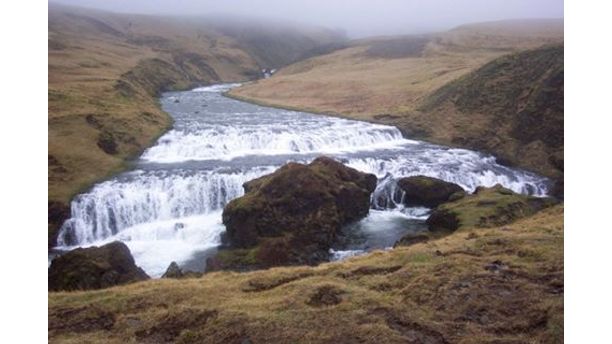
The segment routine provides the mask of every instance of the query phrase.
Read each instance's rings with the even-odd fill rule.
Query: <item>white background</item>
[[[41,343],[47,340],[47,236],[46,232],[47,188],[47,3],[43,1],[4,1],[0,6],[0,197],[0,311],[2,315],[0,343]],[[565,126],[566,130],[565,161],[565,214],[565,331],[567,343],[612,343],[611,304],[612,282],[612,197],[611,189],[612,133],[609,122],[612,117],[612,20],[609,2],[568,0],[565,9],[565,69]]]

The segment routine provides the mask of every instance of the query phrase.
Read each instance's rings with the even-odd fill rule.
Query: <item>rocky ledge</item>
[[[78,248],[56,258],[52,262],[48,272],[48,289],[53,291],[66,290],[75,290],[98,289],[150,279],[148,275],[136,265],[128,247],[123,243],[117,241],[98,247]]]
[[[377,180],[374,175],[362,173],[327,157],[319,157],[309,164],[288,163],[273,173],[245,183],[245,195],[230,202],[224,209],[223,220],[227,230],[224,240],[227,249],[221,250],[218,255],[208,260],[207,267],[208,271],[223,269],[246,270],[280,265],[317,264],[328,260],[329,250],[342,226],[365,217],[369,211],[371,194],[375,189]]]
[[[403,201],[408,206],[422,206],[430,208],[434,208],[443,203],[459,199],[465,196],[465,192],[461,186],[435,178],[418,175],[399,179],[397,183],[399,187],[404,193]]]
[[[427,222],[430,231],[453,231],[463,227],[493,227],[503,225],[534,214],[538,211],[556,204],[556,200],[552,198],[542,198],[518,194],[498,184],[490,188],[478,187],[474,193],[458,200],[443,204],[434,209]]]

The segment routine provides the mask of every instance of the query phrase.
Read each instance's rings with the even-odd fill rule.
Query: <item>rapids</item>
[[[97,184],[88,191],[75,197],[71,204],[71,218],[64,223],[59,233],[56,251],[102,244],[119,239],[128,245],[138,265],[153,277],[159,277],[172,261],[196,270],[203,270],[206,257],[215,252],[224,229],[220,215],[225,204],[243,194],[242,183],[271,172],[288,161],[308,162],[320,155],[332,156],[351,167],[377,175],[379,182],[372,199],[372,211],[368,217],[345,228],[345,235],[330,253],[330,259],[339,259],[374,249],[388,248],[406,232],[426,230],[424,223],[429,210],[424,208],[405,208],[401,205],[402,193],[397,189],[395,180],[400,177],[420,174],[439,178],[456,183],[468,190],[499,183],[517,192],[541,196],[547,195],[550,181],[535,174],[499,165],[492,156],[472,151],[445,147],[407,139],[395,127],[259,106],[224,97],[222,93],[235,85],[229,84],[197,88],[191,91],[165,93],[161,99],[162,108],[174,118],[174,127],[143,153],[133,170]]]

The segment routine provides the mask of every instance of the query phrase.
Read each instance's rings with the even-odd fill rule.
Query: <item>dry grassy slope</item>
[[[98,291],[49,293],[49,338],[51,343],[103,342],[108,343],[146,342],[211,343],[262,343],[329,342],[358,343],[562,343],[563,336],[563,206],[555,206],[510,225],[496,228],[464,228],[447,237],[424,243],[314,267],[279,268],[249,273],[220,272],[208,274],[201,278],[181,280],[155,280]]]
[[[68,201],[73,195],[103,178],[124,168],[127,159],[138,154],[170,125],[170,118],[160,110],[156,97],[161,90],[188,88],[194,84],[248,80],[258,76],[261,68],[275,68],[294,61],[300,55],[341,40],[335,32],[312,28],[288,28],[280,24],[268,25],[251,22],[226,22],[210,19],[157,17],[133,15],[124,15],[50,4],[49,9],[48,121],[49,137],[49,223],[50,239],[66,214]],[[265,44],[269,49],[254,51],[253,43]]]
[[[564,119],[564,45],[551,45],[500,57],[471,73],[445,85],[429,96],[421,105],[419,109],[397,120],[398,125],[411,128],[420,128],[425,137],[450,144],[478,149],[494,153],[503,161],[529,169],[556,179],[561,189],[563,178]],[[441,123],[432,128],[431,123]]]
[[[244,86],[230,92],[235,97],[270,105],[321,112],[397,125],[410,136],[450,145],[459,145],[479,149],[484,148],[502,156],[509,161],[556,178],[558,174],[549,164],[543,168],[533,163],[534,159],[526,159],[516,156],[516,146],[472,145],[473,139],[478,138],[484,127],[490,126],[491,119],[498,119],[498,113],[488,113],[483,109],[472,108],[469,113],[445,108],[423,110],[422,106],[434,92],[453,81],[474,71],[501,56],[539,47],[543,45],[563,44],[563,20],[522,20],[485,23],[462,26],[450,31],[433,35],[383,38],[355,41],[350,47],[293,64],[282,69],[274,77]],[[542,80],[529,79],[534,85],[521,84],[525,91]],[[529,150],[537,150],[540,156],[547,153],[536,145]],[[501,65],[499,69],[505,78],[510,77]],[[508,133],[504,132],[497,136],[504,141]],[[527,65],[528,72],[532,72],[536,66]],[[513,116],[505,116],[504,120],[514,121]],[[462,142],[453,139],[457,137],[467,138]],[[484,83],[479,85],[486,91],[488,85]],[[488,75],[493,83],[496,76]],[[521,66],[514,66],[513,73]]]

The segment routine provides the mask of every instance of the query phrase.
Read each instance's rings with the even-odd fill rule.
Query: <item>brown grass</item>
[[[314,109],[318,112],[338,113],[351,117],[363,119],[373,119],[379,114],[404,112],[415,109],[425,96],[447,83],[504,54],[563,40],[563,28],[557,20],[545,25],[537,21],[532,21],[514,23],[503,22],[467,26],[436,35],[399,38],[387,38],[357,41],[351,47],[296,63],[282,69],[272,78],[259,81],[232,91],[231,94],[270,104],[295,108]],[[408,49],[402,54],[400,47],[416,45],[421,48]],[[420,47],[424,39],[429,40],[424,46]]]
[[[380,251],[342,262],[325,264],[318,267],[277,268],[249,273],[219,272],[188,280],[156,280],[98,291],[49,293],[49,338],[52,343],[91,342],[122,343],[126,342],[239,343],[248,338],[252,343],[273,342],[283,343],[362,342],[391,343],[421,342],[442,343],[529,342],[558,343],[563,341],[563,206],[556,206],[513,224],[494,228],[467,228],[443,238],[385,252]]]

